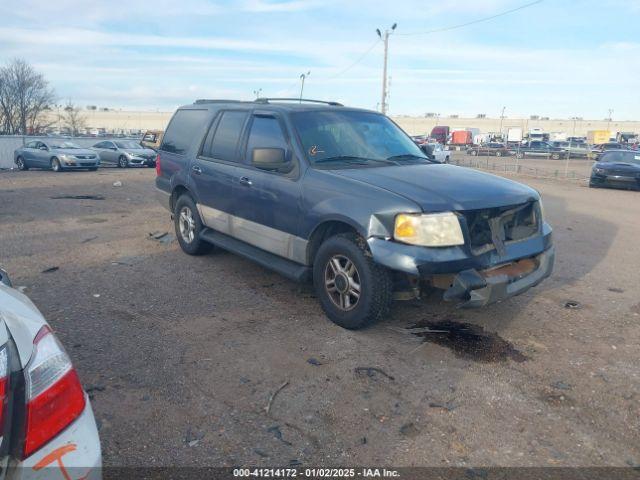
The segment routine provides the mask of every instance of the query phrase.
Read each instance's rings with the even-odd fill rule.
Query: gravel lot
[[[105,168],[97,172],[0,172],[0,262],[37,305],[57,331],[78,368],[98,419],[105,466],[215,465],[269,465],[518,466],[624,466],[640,464],[640,349],[640,284],[638,280],[640,224],[640,192],[589,189],[580,184],[521,178],[543,193],[548,221],[554,226],[558,257],[554,276],[520,297],[481,310],[460,311],[434,297],[396,305],[390,319],[364,331],[350,332],[333,325],[323,315],[310,288],[296,284],[236,256],[222,252],[195,259],[182,253],[169,235],[155,241],[150,232],[173,232],[168,213],[153,201],[153,169],[123,170]],[[413,324],[432,325],[442,321],[451,333],[419,337],[398,331]],[[64,195],[99,195],[104,199],[52,198]],[[285,384],[273,400],[269,414],[265,411],[273,394]],[[578,302],[578,308],[565,308],[568,301]]]

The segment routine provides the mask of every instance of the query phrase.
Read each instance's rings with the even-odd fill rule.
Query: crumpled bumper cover
[[[517,295],[537,285],[552,274],[555,257],[555,248],[552,246],[546,251],[536,257],[537,268],[527,275],[514,281],[506,275],[501,275],[486,277],[476,270],[466,270],[459,273],[454,279],[453,285],[445,293],[443,298],[447,301],[462,301],[458,306],[462,308],[472,308],[485,306]]]

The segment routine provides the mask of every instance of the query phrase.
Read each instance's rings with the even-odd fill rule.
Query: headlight
[[[443,212],[445,213],[427,214],[400,214],[396,216],[394,232],[394,238],[404,243],[415,245],[431,247],[442,247],[464,245],[464,240],[458,217],[453,212]]]
[[[605,172],[605,170],[601,168],[597,167],[594,167],[593,171],[597,174],[604,174]]]

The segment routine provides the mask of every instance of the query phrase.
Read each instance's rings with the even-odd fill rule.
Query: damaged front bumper
[[[463,271],[454,277],[451,286],[444,292],[444,300],[461,302],[458,306],[462,308],[472,308],[485,306],[517,295],[537,285],[552,274],[555,257],[555,249],[552,245],[547,251],[535,257],[522,260],[486,271],[479,271],[472,269]]]
[[[552,273],[555,255],[552,239],[552,229],[548,224],[544,223],[539,234],[520,241],[505,243],[504,250],[500,254],[495,248],[475,255],[467,245],[442,248],[429,248],[407,245],[381,238],[369,237],[368,242],[374,261],[394,271],[406,273],[411,277],[427,283],[434,287],[445,290],[444,299],[450,301],[459,301],[461,307],[481,307],[517,295],[538,284]]]

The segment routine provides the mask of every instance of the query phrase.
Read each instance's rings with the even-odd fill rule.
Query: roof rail
[[[301,102],[310,103],[314,103],[325,104],[333,106],[343,106],[343,104],[333,101],[326,101],[310,99],[300,98],[274,98],[260,97],[253,102],[257,103],[261,103],[265,104],[269,103],[273,101],[287,101],[296,102],[303,103]]]
[[[220,103],[240,103],[243,101],[238,100],[234,100],[214,99],[198,99],[194,102],[195,105],[199,104]]]

